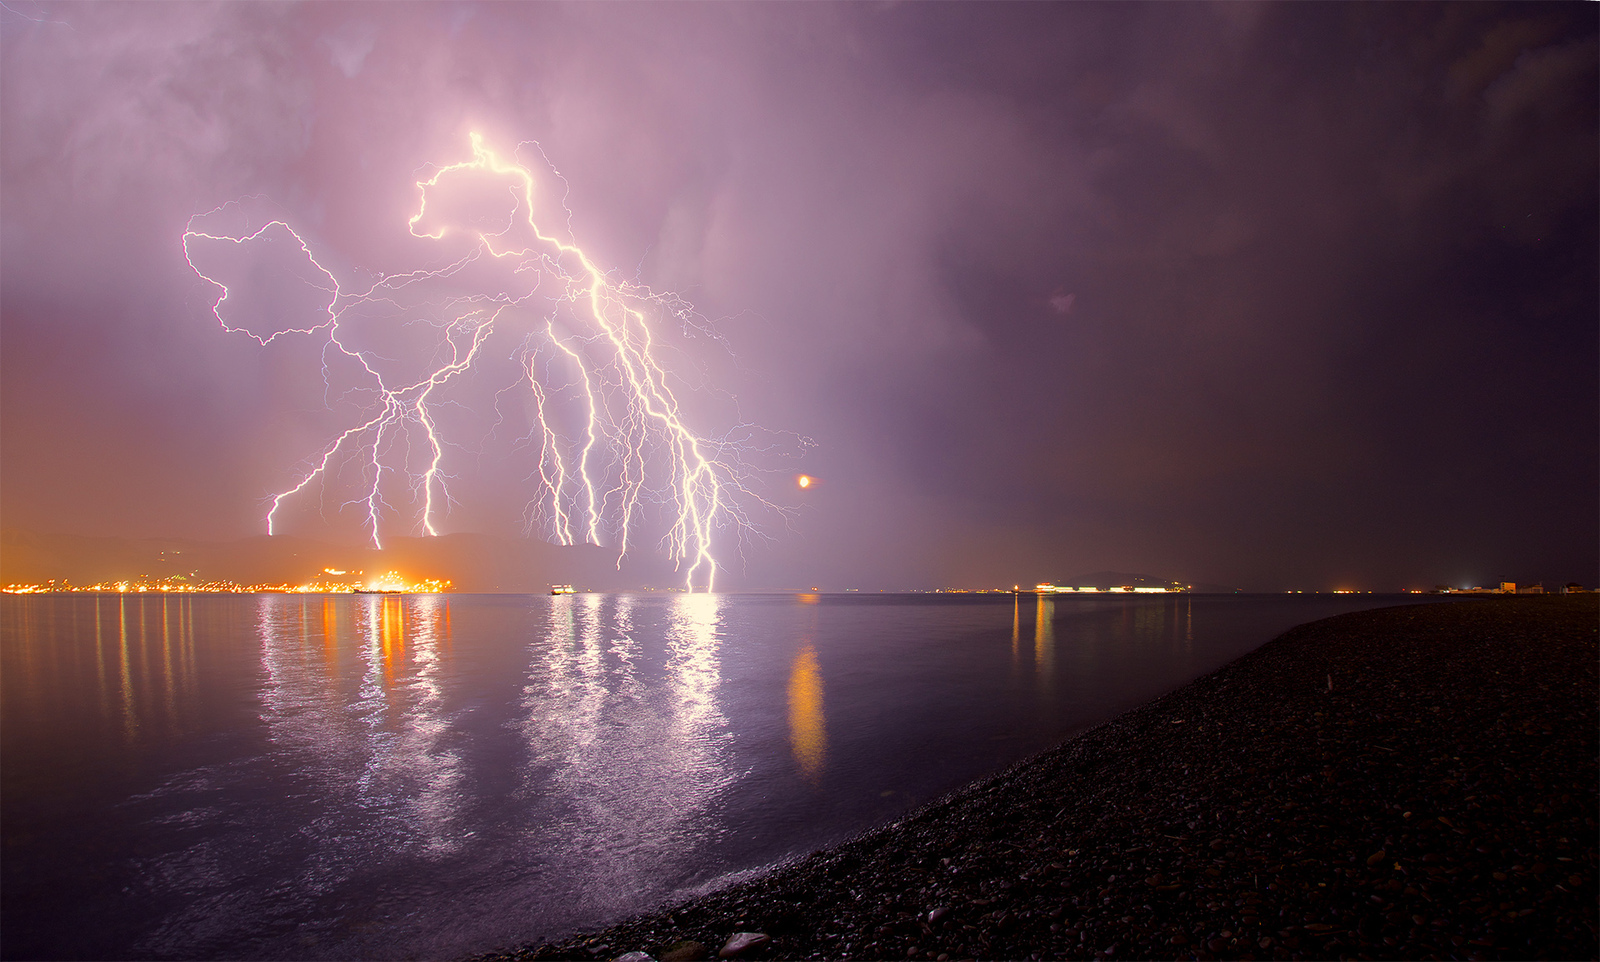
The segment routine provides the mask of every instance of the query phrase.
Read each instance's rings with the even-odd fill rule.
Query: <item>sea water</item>
[[[1383,596],[1085,596],[880,594],[265,595],[8,595],[0,606],[0,952],[7,958],[449,958],[564,935],[699,892],[859,833],[1213,670],[1296,624],[1347,611],[1421,599]]]

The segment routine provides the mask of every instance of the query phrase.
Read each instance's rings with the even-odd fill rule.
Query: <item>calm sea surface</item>
[[[844,839],[1210,671],[1300,622],[1417,598],[1374,596],[1153,596],[1110,599],[950,595],[584,595],[562,596],[6,596],[0,606],[0,950],[6,958],[449,958],[589,927]]]

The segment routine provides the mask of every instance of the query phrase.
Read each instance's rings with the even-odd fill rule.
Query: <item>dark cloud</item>
[[[334,430],[315,346],[226,336],[207,312],[214,294],[187,269],[179,239],[190,216],[239,199],[290,219],[341,277],[408,268],[430,253],[403,229],[426,164],[460,160],[471,128],[504,145],[534,139],[564,176],[575,232],[609,267],[693,299],[731,345],[685,341],[702,377],[740,398],[736,414],[713,393],[692,402],[708,421],[753,420],[817,440],[801,468],[824,478],[792,530],[747,551],[744,583],[882,586],[1029,581],[1106,568],[1274,588],[1599,577],[1596,337],[1597,14],[1588,5],[415,5],[121,5],[49,7],[38,23],[2,12],[0,207],[4,524],[83,533],[228,538],[258,533],[263,499]],[[522,467],[478,457],[481,498],[450,516],[457,530],[515,527]]]

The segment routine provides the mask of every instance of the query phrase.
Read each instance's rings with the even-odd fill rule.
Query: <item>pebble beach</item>
[[[1593,959],[1597,957],[1597,758],[1600,598],[1592,595],[1496,597],[1360,612],[1300,626],[1203,679],[842,845],[792,861],[756,879],[594,932],[483,959],[617,959],[680,962],[703,958],[948,960],[1084,958],[1231,959]]]

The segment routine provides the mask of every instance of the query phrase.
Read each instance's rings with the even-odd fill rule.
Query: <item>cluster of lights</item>
[[[1059,586],[1049,583],[1041,583],[1035,586],[1034,591],[1041,594],[1084,593],[1134,593],[1138,594],[1177,593],[1189,591],[1189,586],[1174,585],[1167,587],[1127,586],[1116,586],[1104,588],[1088,586],[1079,587]]]
[[[203,593],[231,593],[284,592],[292,590],[288,584],[268,585],[243,585],[229,581],[193,582],[175,576],[158,580],[147,578],[101,582],[87,585],[75,585],[65,580],[50,580],[42,584],[13,584],[0,588],[0,592],[11,594],[63,593],[173,593],[180,594]]]
[[[43,584],[13,584],[0,588],[0,593],[16,594],[63,593],[143,593],[186,594],[206,593],[229,594],[272,593],[307,594],[394,593],[441,593],[451,590],[452,582],[446,579],[431,578],[412,581],[392,571],[365,582],[340,581],[320,579],[300,584],[276,583],[241,584],[229,581],[191,582],[177,576],[156,580],[145,578],[78,586],[64,580],[50,580]]]
[[[394,593],[440,593],[450,590],[453,582],[442,579],[426,579],[412,582],[393,570],[368,581],[364,586],[352,587],[348,590],[359,591]]]

